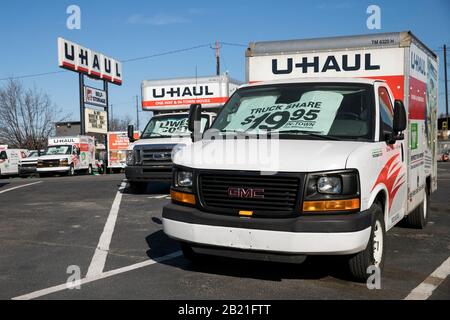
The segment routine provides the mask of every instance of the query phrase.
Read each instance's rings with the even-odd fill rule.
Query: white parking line
[[[38,181],[36,182],[35,182],[23,185],[18,186],[4,190],[0,191],[0,195],[1,194],[14,190],[25,187],[37,184],[42,183],[42,181]]]
[[[411,292],[404,300],[425,300],[429,298],[432,294],[435,289],[445,280],[450,273],[450,257],[439,267],[428,277],[418,286],[414,289]]]
[[[157,195],[149,196],[148,199],[170,199],[170,195],[168,194],[164,194],[166,195]]]
[[[181,252],[178,251],[171,254],[161,257],[149,260],[139,263],[125,267],[113,270],[89,277],[87,276],[79,281],[76,282],[71,285],[66,283],[48,288],[13,298],[11,300],[29,300],[37,298],[54,293],[70,289],[74,287],[110,277],[116,275],[148,266],[158,263],[173,259],[181,256]]]
[[[89,266],[86,277],[88,278],[102,274],[106,261],[115,226],[117,219],[118,214],[123,193],[121,192],[126,188],[127,183],[123,180],[114,200],[106,223],[103,231],[100,237],[99,242],[96,249],[93,257]]]

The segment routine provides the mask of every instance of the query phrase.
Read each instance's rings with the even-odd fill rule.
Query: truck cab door
[[[407,151],[406,140],[396,140],[393,144],[389,138],[393,133],[393,125],[394,101],[393,96],[388,87],[383,83],[376,84],[377,96],[377,101],[379,120],[379,138],[382,148],[382,156],[378,159],[380,171],[377,181],[384,184],[387,194],[386,209],[387,215],[386,224],[386,228],[389,229],[403,218],[405,214],[407,205]]]

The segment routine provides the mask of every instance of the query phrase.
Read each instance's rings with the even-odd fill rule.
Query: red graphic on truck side
[[[389,159],[381,171],[372,189],[372,192],[378,184],[383,184],[387,187],[389,202],[389,210],[391,209],[393,201],[396,195],[400,188],[405,182],[404,178],[405,176],[404,174],[399,177],[401,169],[401,162],[399,158],[400,154],[397,154]]]

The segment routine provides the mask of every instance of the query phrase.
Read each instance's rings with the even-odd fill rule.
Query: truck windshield
[[[140,139],[156,138],[178,136],[189,136],[190,132],[188,129],[188,114],[179,114],[181,115],[176,115],[160,116],[152,118],[147,125]],[[208,121],[208,116],[202,117],[201,126],[202,131],[203,131]]]
[[[72,146],[67,145],[63,145],[61,146],[54,146],[48,147],[45,153],[45,155],[70,155],[72,152]]]
[[[295,137],[307,139],[354,140],[373,140],[374,134],[374,106],[373,89],[371,85],[347,83],[299,83],[262,86],[243,88],[237,91],[230,99],[219,114],[211,129],[216,129],[225,134],[234,133],[263,134],[268,132],[280,134],[280,138],[288,138]]]

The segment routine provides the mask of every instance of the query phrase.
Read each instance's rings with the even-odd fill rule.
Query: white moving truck
[[[347,257],[350,272],[356,279],[363,280],[369,277],[368,268],[372,266],[382,268],[385,256],[385,233],[403,219],[415,228],[424,228],[428,221],[429,195],[437,189],[436,149],[437,77],[438,64],[436,55],[409,32],[303,40],[251,43],[247,51],[247,79],[250,84],[239,88],[222,109],[208,132],[215,130],[215,139],[203,139],[174,154],[174,179],[171,191],[172,203],[163,208],[163,225],[166,234],[180,241],[186,258],[194,259],[203,254],[260,257],[264,259],[313,255],[341,255]],[[191,129],[201,114],[201,108],[193,105],[189,125]],[[269,139],[271,150],[261,157],[257,157]],[[255,149],[246,148],[250,142]]]
[[[72,176],[77,172],[83,172],[91,174],[95,165],[95,141],[93,137],[89,136],[76,136],[72,137],[53,137],[48,139],[48,146],[44,154],[38,158],[37,169],[37,173],[41,176],[45,176],[53,174],[66,174]]]
[[[175,147],[180,148],[191,143],[191,133],[187,127],[189,105],[200,102],[209,112],[203,114],[202,118],[201,131],[208,127],[215,117],[217,111],[227,100],[240,84],[238,81],[230,79],[227,75],[220,76],[143,81],[142,86],[142,106],[144,110],[153,111],[155,115],[148,123],[139,140],[130,145],[125,172],[132,192],[140,193],[146,189],[149,182],[158,181],[170,182],[172,178],[172,152]],[[134,141],[133,133],[135,129],[130,125],[129,132],[130,141]]]
[[[19,166],[21,159],[27,158],[27,150],[23,149],[10,149],[5,145],[0,145],[0,176],[10,176],[19,174]]]

